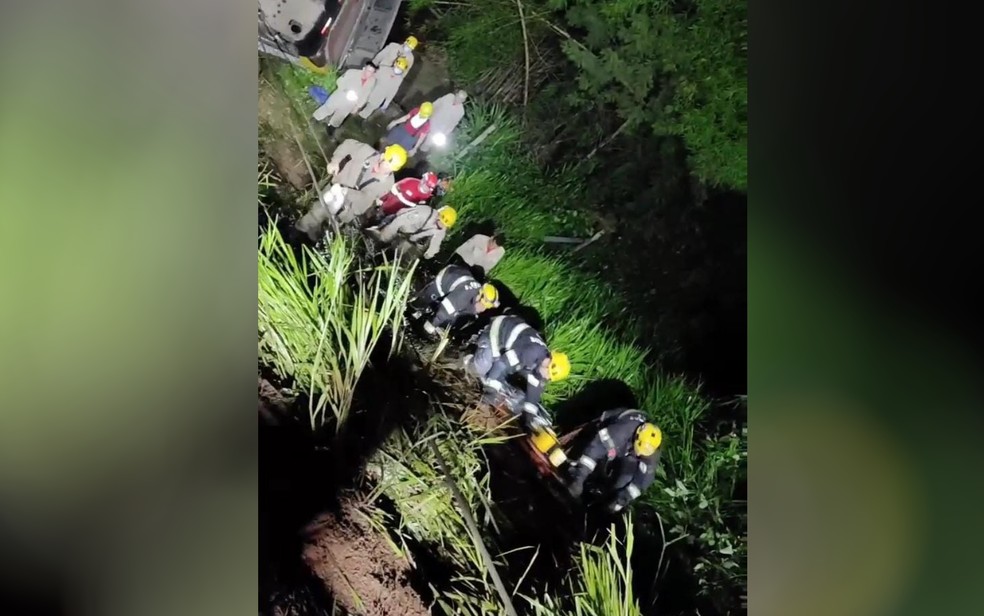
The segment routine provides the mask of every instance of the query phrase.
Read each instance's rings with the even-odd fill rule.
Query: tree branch
[[[590,159],[600,150],[606,146],[612,141],[625,129],[629,122],[627,119],[618,129],[593,149],[583,160],[585,161]]]
[[[515,0],[518,8],[521,23],[524,42],[525,66],[525,71],[524,94],[523,103],[524,107],[527,105],[528,99],[530,72],[530,59],[528,33],[527,32],[526,23],[523,11],[523,6],[521,0]]]

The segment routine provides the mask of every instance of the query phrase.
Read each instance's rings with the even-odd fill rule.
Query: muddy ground
[[[322,515],[305,530],[306,539],[302,558],[315,575],[331,589],[336,600],[348,613],[384,616],[429,616],[430,612],[412,586],[410,564],[405,558],[396,554],[391,546],[359,516],[355,502],[345,501],[339,514],[329,513]]]

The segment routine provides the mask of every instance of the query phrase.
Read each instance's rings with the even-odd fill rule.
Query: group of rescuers
[[[396,181],[394,176],[418,150],[428,151],[428,136],[440,132],[445,140],[462,120],[467,95],[459,90],[432,103],[425,103],[389,124],[378,149],[354,139],[345,139],[334,151],[326,169],[332,183],[295,226],[316,242],[322,239],[326,223],[357,226],[376,241],[428,260],[437,256],[447,232],[459,218],[454,207],[431,207],[431,199],[441,197],[450,189],[450,178],[428,170],[420,176]],[[464,358],[464,367],[482,381],[488,395],[513,393],[512,412],[525,417],[528,427],[548,424],[540,400],[547,384],[567,378],[572,368],[567,354],[549,348],[542,334],[516,314],[495,315],[475,338],[474,351]],[[589,426],[595,432],[578,457],[566,465],[566,483],[572,496],[580,499],[589,478],[598,486],[604,508],[613,513],[622,510],[653,483],[661,451],[662,433],[639,409],[620,408],[606,411]],[[495,285],[483,280],[504,254],[500,235],[474,235],[455,251],[450,262],[410,301],[411,317],[421,321],[424,330],[432,337],[499,307],[499,293]],[[412,63],[418,40],[411,36],[403,43],[390,43],[362,69],[352,69],[343,74],[333,95],[313,113],[315,120],[328,122],[330,133],[354,112],[365,118],[389,106]],[[506,384],[514,380],[521,388]]]

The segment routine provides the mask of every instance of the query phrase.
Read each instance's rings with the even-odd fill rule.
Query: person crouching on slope
[[[465,358],[465,363],[483,382],[486,387],[499,392],[504,391],[506,379],[514,375],[522,377],[526,380],[525,395],[521,402],[521,411],[536,415],[546,383],[566,379],[570,372],[570,363],[566,354],[550,350],[540,334],[520,317],[511,315],[504,315],[493,318],[489,325],[479,334],[474,355]]]
[[[433,335],[441,328],[453,326],[460,317],[477,316],[485,311],[499,306],[498,292],[495,286],[478,282],[467,268],[455,265],[449,265],[440,271],[435,278],[424,287],[410,303],[411,307],[416,310],[412,317],[419,318],[426,312],[433,312],[432,319],[424,322],[423,327],[428,334]]]
[[[660,429],[648,421],[644,413],[638,410],[621,408],[604,412],[590,427],[597,432],[570,468],[568,489],[574,498],[580,498],[587,478],[598,475],[602,482],[607,511],[614,513],[620,511],[637,498],[653,483],[662,445],[662,433]]]
[[[450,184],[450,179],[428,170],[421,178],[406,178],[395,183],[388,193],[380,197],[379,204],[375,217],[380,221],[380,225],[388,223],[390,218],[403,209],[427,204],[435,196],[440,197],[445,193]]]

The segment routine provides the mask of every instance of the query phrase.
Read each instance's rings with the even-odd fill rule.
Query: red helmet
[[[427,172],[422,175],[421,181],[431,190],[437,187],[438,183],[438,177],[436,173],[432,172]]]

